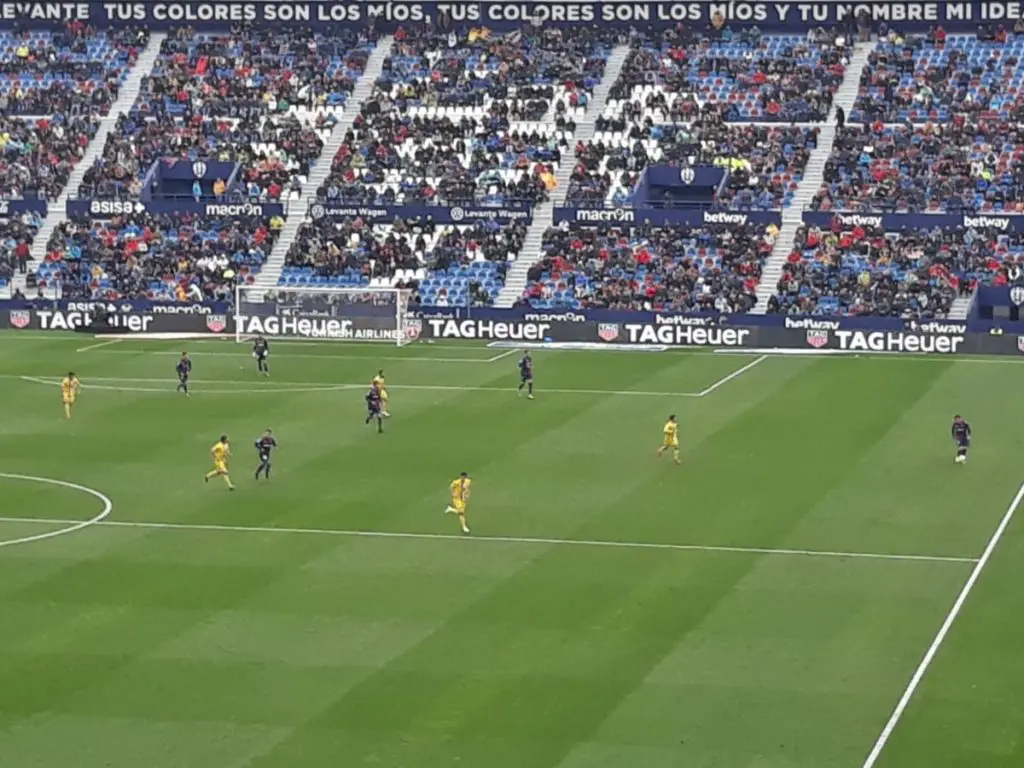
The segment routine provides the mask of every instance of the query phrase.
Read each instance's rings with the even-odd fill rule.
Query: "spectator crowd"
[[[945,318],[957,297],[968,294],[980,283],[1006,284],[1019,278],[1024,249],[1024,234],[1006,234],[990,227],[911,229],[887,233],[882,226],[844,226],[836,219],[829,228],[802,227],[767,310],[772,313],[892,316],[906,319]]]
[[[804,122],[825,120],[848,63],[847,41],[837,32],[814,31],[808,35],[764,35],[754,26],[735,34],[727,28],[710,32],[683,26],[655,29],[633,36],[632,49],[620,76],[610,91],[608,109],[621,112],[623,102],[632,102],[644,117],[653,117],[661,122],[684,122],[696,119],[703,109],[718,109],[728,121],[763,121]]]
[[[839,131],[824,170],[824,182],[812,203],[817,210],[967,212],[991,211],[1022,212],[1024,207],[1024,129],[1016,124],[997,121],[975,121],[959,116],[950,122],[887,126],[881,123],[862,126],[848,126]]]
[[[105,114],[116,99],[121,87],[149,39],[148,30],[133,27],[100,31],[76,20],[57,32],[20,29],[0,31],[0,115],[61,115],[66,116]]]
[[[978,36],[948,36],[942,28],[934,28],[926,35],[904,37],[896,31],[890,32],[871,54],[860,81],[860,90],[850,117],[855,122],[905,122],[947,121],[955,116],[1013,122],[1024,122],[1024,67],[1021,62],[1024,51],[1024,22],[1019,22],[1015,34],[1003,29],[994,31],[982,30]]]
[[[121,299],[152,299],[158,301],[231,300],[236,282],[251,282],[268,255],[284,223],[282,219],[266,220],[250,217],[223,219],[141,213],[105,221],[68,219],[55,230],[48,244],[45,262],[37,268],[36,280],[42,285],[55,281],[60,283],[64,298]]]
[[[328,285],[340,287],[380,286],[413,289],[416,303],[432,304],[436,302],[443,306],[488,306],[501,290],[508,261],[515,259],[523,245],[526,229],[522,224],[501,225],[491,220],[465,225],[438,225],[431,218],[412,220],[397,218],[389,223],[371,223],[359,217],[340,220],[322,219],[305,223],[288,253],[281,283],[287,285]]]
[[[366,64],[374,43],[365,33],[341,32],[328,37],[304,29],[274,28],[238,30],[222,34],[201,34],[184,27],[163,41],[157,64],[129,114],[122,114],[94,166],[88,170],[80,194],[94,196],[133,197],[141,193],[141,181],[155,161],[166,158],[193,160],[214,159],[242,164],[241,186],[247,199],[276,200],[298,196],[322,148],[323,139],[336,119],[336,109],[344,106]]]
[[[656,227],[646,223],[629,228],[607,226],[587,227],[565,223],[549,228],[544,235],[543,258],[530,269],[527,288],[521,301],[534,308],[590,308],[679,312],[744,312],[753,308],[764,261],[771,252],[779,228],[755,225],[725,226],[720,225]]]
[[[471,29],[462,34],[440,29],[411,33],[400,29],[371,95],[334,158],[330,175],[318,193],[324,199],[369,204],[435,203],[449,205],[522,203],[532,205],[549,197],[563,150],[603,73],[615,34],[597,27],[529,29],[498,36],[485,29]]]
[[[626,116],[603,120],[593,141],[576,145],[576,161],[569,187],[567,202],[574,205],[605,204],[628,205],[645,168],[652,164],[693,165],[718,165],[728,169],[727,183],[714,200],[719,207],[771,210],[786,206],[800,181],[811,151],[815,147],[818,131],[811,128],[732,124],[724,122],[719,113],[705,113],[697,122],[690,124],[658,124],[647,118],[642,122],[631,122]]]

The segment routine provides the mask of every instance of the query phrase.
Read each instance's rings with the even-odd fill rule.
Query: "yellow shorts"
[[[63,404],[66,405],[74,405],[75,401],[75,397],[71,396],[73,397],[64,397],[63,400]]]
[[[664,439],[664,447],[675,448],[679,448],[679,442],[677,438],[673,439]]]
[[[380,392],[382,402],[387,402],[388,400],[388,394],[385,390],[381,390],[381,394]]]
[[[219,462],[214,462],[214,470],[218,472],[227,475],[228,471],[226,462],[221,461]]]
[[[461,500],[456,500],[452,499],[452,506],[457,513],[465,513],[466,507],[466,502]]]

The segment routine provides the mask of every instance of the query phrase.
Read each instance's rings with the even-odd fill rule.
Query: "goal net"
[[[392,343],[402,346],[419,338],[421,322],[408,316],[409,290],[390,288],[372,288],[360,289],[317,287],[281,287],[257,289],[251,286],[238,286],[236,290],[235,315],[235,337],[238,342],[255,337]]]

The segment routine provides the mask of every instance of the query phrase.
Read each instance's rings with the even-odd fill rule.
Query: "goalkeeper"
[[[265,376],[269,376],[269,365],[268,361],[269,355],[269,345],[266,339],[262,336],[257,336],[254,341],[253,352],[253,357],[257,360],[258,371]]]

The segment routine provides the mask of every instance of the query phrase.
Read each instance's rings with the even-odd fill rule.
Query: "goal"
[[[410,290],[390,288],[277,287],[271,289],[237,286],[235,300],[235,339],[239,342],[258,336],[304,340],[320,340],[393,343],[401,346],[416,340],[420,336],[421,321],[409,317]]]

